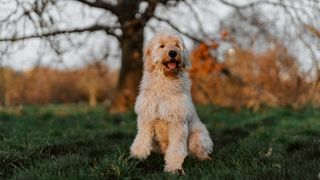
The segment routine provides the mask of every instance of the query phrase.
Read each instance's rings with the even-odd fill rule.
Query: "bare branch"
[[[75,0],[78,1],[89,6],[103,9],[107,10],[111,12],[116,15],[118,15],[119,14],[117,6],[113,6],[113,5],[102,0],[88,1],[90,0]]]
[[[175,3],[170,6],[176,6],[181,0],[169,1],[171,0],[146,0],[146,1],[148,4],[148,6],[142,15],[141,18],[142,20],[143,18],[144,22],[146,22],[152,17],[156,8],[158,4],[168,5],[169,2],[173,3]]]
[[[256,1],[243,5],[238,5],[233,2],[232,4],[231,2],[224,0],[220,0],[218,1],[225,5],[232,7],[238,10],[247,8],[251,8],[255,6],[262,5],[264,4],[265,5],[282,6],[283,6],[285,5],[281,3],[281,0],[280,2],[264,1]]]
[[[191,12],[193,15],[198,25],[198,29],[201,34],[205,37],[209,36],[205,33],[203,26],[204,27],[202,23],[199,15],[196,11],[194,7],[187,1],[185,1],[186,5],[188,6],[191,11]]]
[[[148,6],[143,14],[142,13],[141,19],[145,20],[144,21],[144,23],[148,22],[148,21],[153,15],[157,5],[157,1],[153,0],[149,0],[148,3],[149,3]]]
[[[38,38],[49,37],[64,34],[78,33],[85,32],[104,31],[108,34],[115,37],[119,40],[120,39],[114,32],[115,27],[108,27],[99,25],[95,25],[93,26],[80,29],[79,28],[67,30],[58,30],[56,31],[39,34],[35,34],[33,35],[16,37],[4,38],[0,38],[0,42],[5,42],[12,41],[10,42],[25,40],[34,38]]]
[[[305,29],[306,29],[315,36],[319,38],[320,38],[320,30],[316,29],[315,27],[311,25],[306,24],[304,25]]]
[[[166,23],[170,26],[175,30],[189,38],[194,41],[198,43],[204,42],[204,40],[198,38],[185,32],[184,32],[178,27],[169,21],[170,20],[164,19],[162,18],[154,15],[153,18],[158,19],[156,20],[161,21]]]

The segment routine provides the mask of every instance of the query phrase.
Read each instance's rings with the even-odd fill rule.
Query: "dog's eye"
[[[164,48],[166,46],[162,44],[162,45],[159,46],[159,48]]]
[[[175,44],[176,47],[180,48],[180,45],[179,44]]]

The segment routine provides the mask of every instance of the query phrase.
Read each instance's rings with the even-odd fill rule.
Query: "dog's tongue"
[[[168,69],[175,69],[176,67],[176,63],[174,62],[170,62],[166,65],[170,68]]]

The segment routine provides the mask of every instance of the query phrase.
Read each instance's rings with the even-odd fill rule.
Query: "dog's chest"
[[[172,121],[170,120],[174,119],[185,119],[188,114],[192,108],[192,103],[189,97],[185,94],[177,94],[171,95],[173,94],[162,92],[157,92],[159,91],[156,92],[145,92],[139,95],[137,99],[136,105],[136,109],[137,113],[142,115],[149,116],[147,117],[151,119],[149,120],[160,119]]]
[[[145,116],[145,118],[150,120],[159,119],[169,120],[174,119],[185,119],[190,113],[193,108],[190,92],[190,80],[186,74],[182,75],[177,79],[173,80],[160,76],[153,76],[150,74],[145,74],[142,81],[140,93],[136,100],[135,109],[138,115]]]

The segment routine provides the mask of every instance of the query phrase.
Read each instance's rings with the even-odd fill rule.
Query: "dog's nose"
[[[175,58],[177,54],[177,52],[173,50],[171,50],[169,51],[169,55],[171,58]]]

